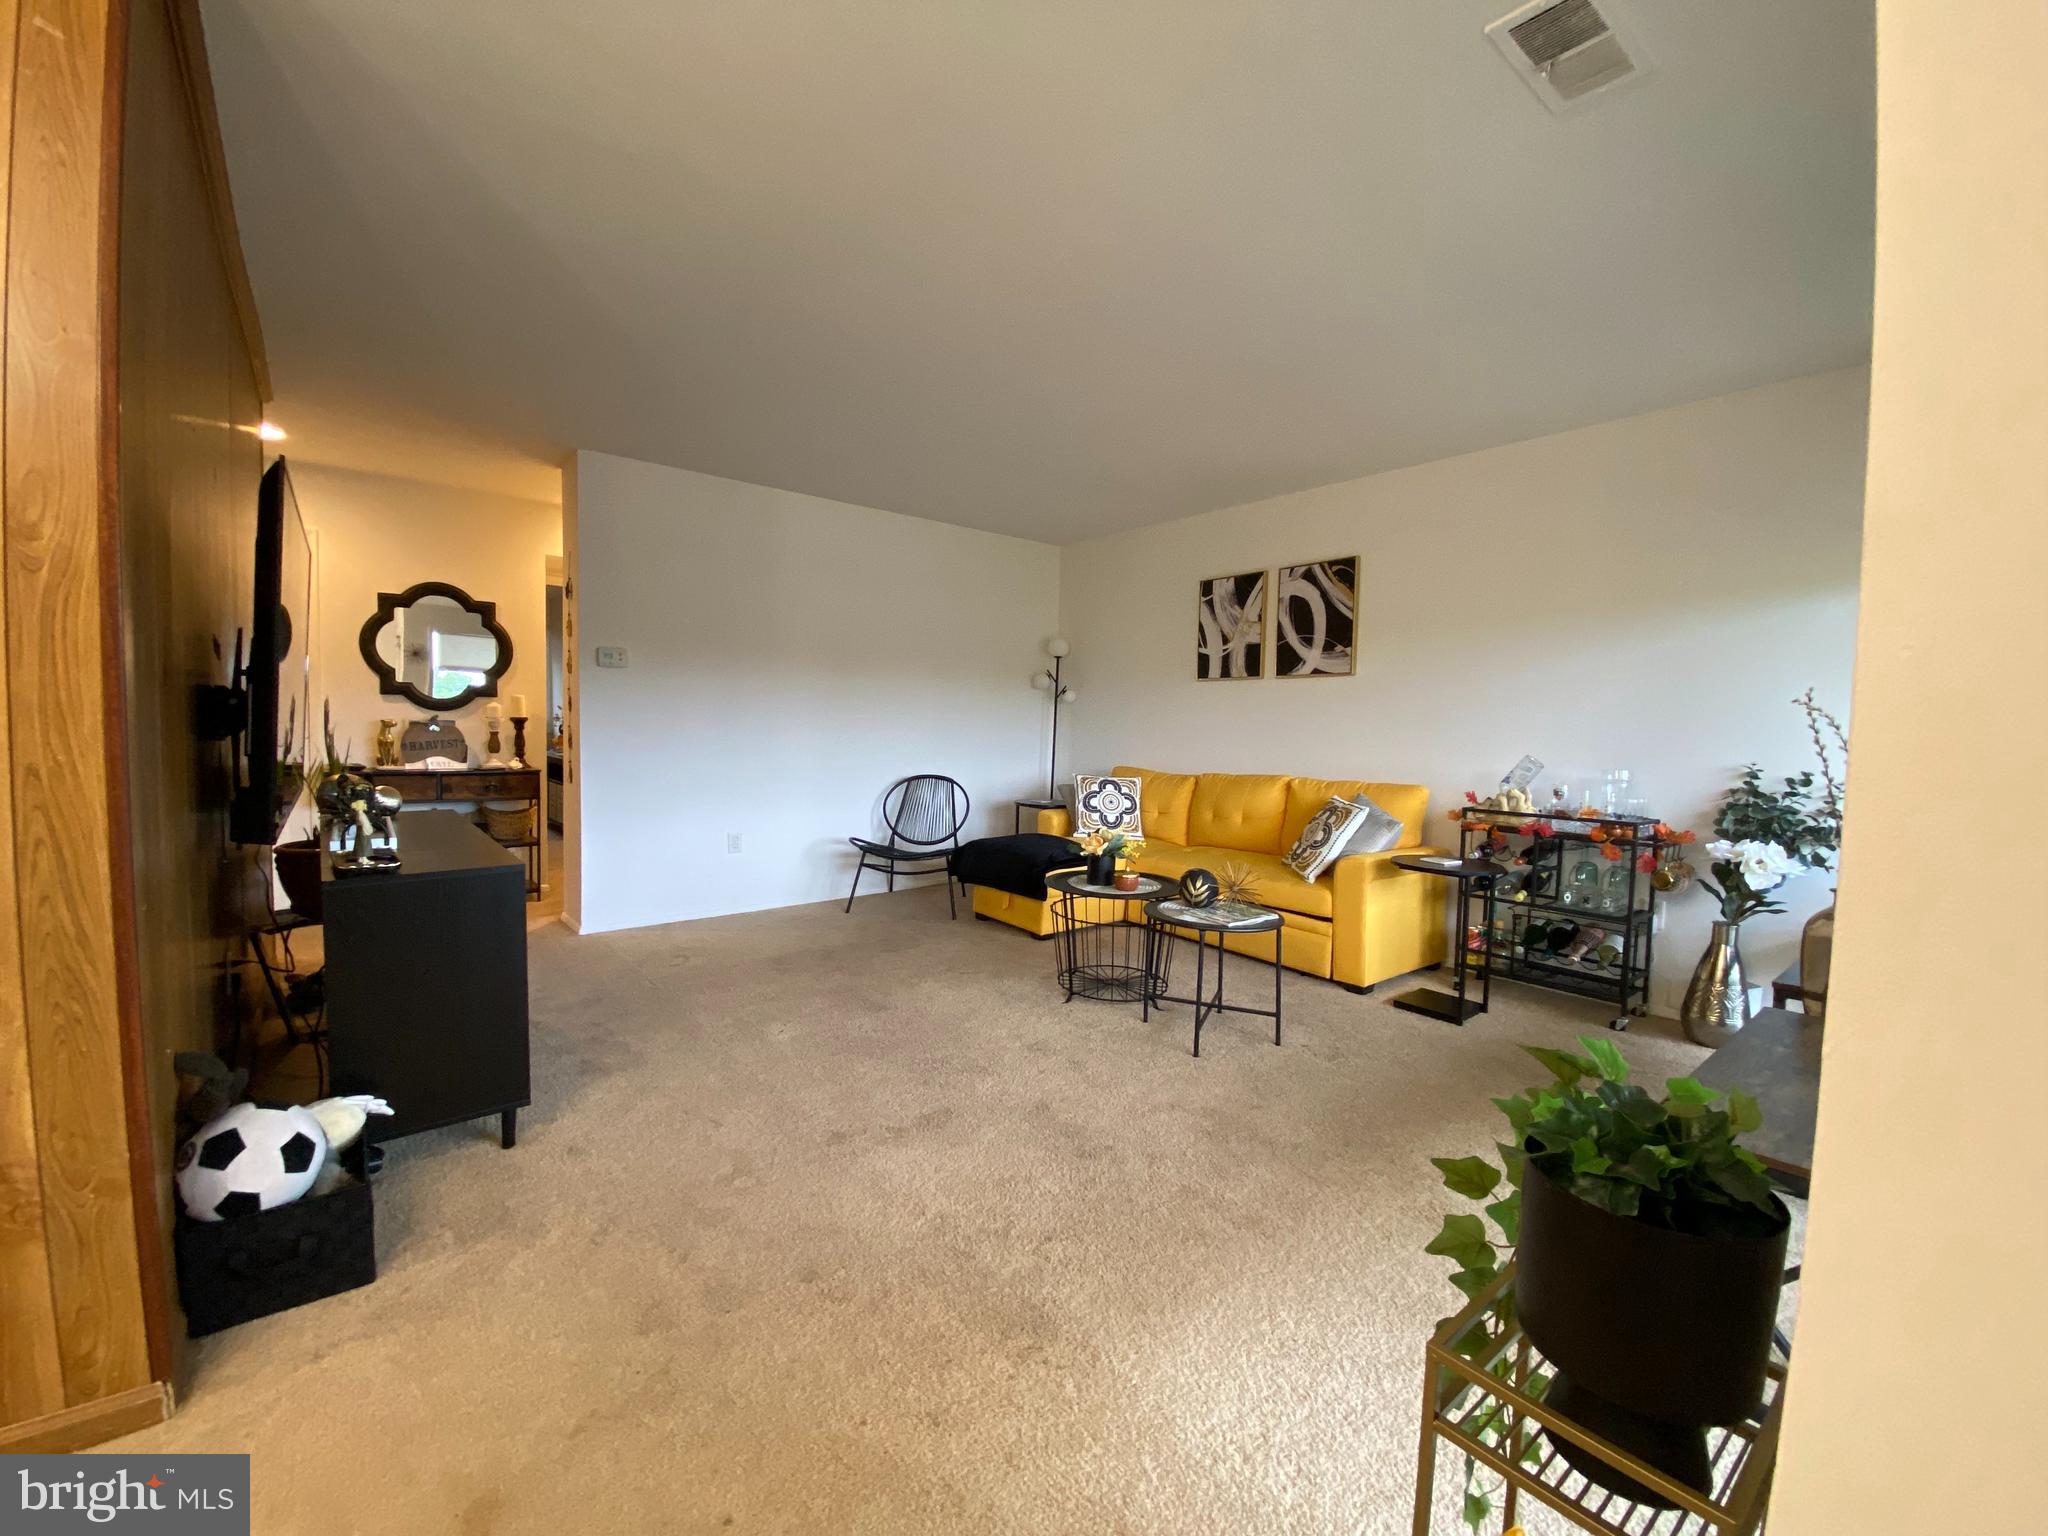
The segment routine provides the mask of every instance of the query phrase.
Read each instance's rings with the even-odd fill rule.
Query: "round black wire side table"
[[[1069,1002],[1076,997],[1106,1001],[1142,1001],[1163,995],[1165,982],[1154,966],[1154,953],[1145,924],[1126,921],[1130,905],[1160,896],[1168,887],[1160,880],[1140,875],[1136,891],[1120,891],[1088,884],[1085,871],[1073,870],[1048,875],[1046,884],[1054,921],[1054,940],[1059,982]]]

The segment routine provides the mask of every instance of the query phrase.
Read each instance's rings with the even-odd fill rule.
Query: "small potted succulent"
[[[1705,1428],[1740,1422],[1761,1405],[1790,1221],[1756,1157],[1736,1140],[1762,1124],[1756,1101],[1740,1089],[1723,1092],[1686,1077],[1668,1078],[1661,1097],[1630,1081],[1630,1067],[1610,1040],[1585,1035],[1583,1052],[1524,1047],[1552,1075],[1549,1082],[1495,1102],[1509,1121],[1512,1137],[1498,1144],[1500,1163],[1477,1157],[1431,1159],[1452,1191],[1482,1204],[1502,1240],[1475,1214],[1450,1215],[1426,1249],[1458,1264],[1452,1281],[1470,1297],[1495,1278],[1505,1249],[1516,1261],[1514,1306],[1531,1341],[1556,1370],[1543,1395],[1548,1405],[1692,1487],[1705,1486]],[[1613,1477],[1560,1436],[1554,1446],[1569,1464],[1615,1488]],[[1467,1513],[1491,1507],[1480,1471],[1468,1468]],[[1638,1484],[1615,1489],[1646,1502],[1662,1502]]]

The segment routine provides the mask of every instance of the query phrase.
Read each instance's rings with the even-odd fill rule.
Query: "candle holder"
[[[513,760],[510,766],[520,769],[526,769],[533,766],[525,760],[525,731],[529,717],[524,715],[510,717],[514,733],[513,742]]]

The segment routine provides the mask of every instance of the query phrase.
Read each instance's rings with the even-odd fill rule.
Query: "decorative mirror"
[[[476,600],[452,584],[431,581],[417,584],[400,593],[379,593],[379,608],[362,626],[359,646],[364,660],[378,676],[381,693],[402,696],[425,710],[451,709],[497,693],[499,679],[511,664],[513,643],[495,618],[495,603]]]

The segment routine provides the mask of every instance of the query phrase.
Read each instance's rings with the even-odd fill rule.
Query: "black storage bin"
[[[309,1195],[287,1205],[207,1224],[179,1212],[174,1237],[178,1284],[190,1334],[197,1337],[371,1283],[376,1277],[372,1186],[362,1176],[361,1141],[344,1158],[357,1179],[324,1196]]]

